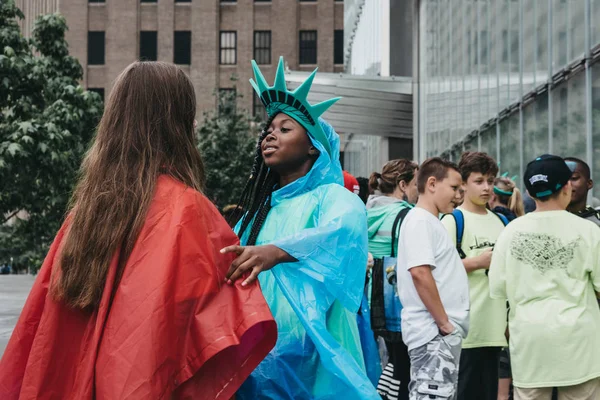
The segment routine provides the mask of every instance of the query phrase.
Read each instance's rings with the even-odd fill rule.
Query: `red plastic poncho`
[[[0,399],[111,399],[229,399],[252,371],[274,346],[277,337],[276,326],[258,285],[245,288],[223,284],[224,276],[234,256],[220,255],[219,249],[239,241],[212,204],[201,194],[166,176],[161,176],[143,228],[127,264],[111,305],[110,296],[114,288],[117,257],[112,260],[99,310],[92,312],[82,312],[55,301],[48,295],[50,278],[69,224],[68,219],[57,235],[35,282],[0,364]]]

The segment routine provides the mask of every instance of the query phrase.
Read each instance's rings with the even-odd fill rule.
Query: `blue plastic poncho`
[[[332,160],[320,143],[312,139],[313,145],[320,150],[321,154],[307,175],[274,192],[271,199],[272,207],[258,237],[257,245],[272,244],[284,250],[299,261],[280,264],[258,276],[263,292],[278,325],[278,340],[276,346],[239,390],[237,396],[239,400],[270,399],[381,399],[366,375],[356,317],[363,294],[367,260],[367,225],[365,208],[358,196],[352,194],[343,187],[343,177],[339,159],[339,137],[330,125],[320,119],[321,125],[327,135],[334,153]],[[240,240],[245,244],[249,229]]]
[[[377,387],[380,378],[382,373],[381,361],[378,346],[371,325],[371,314],[368,299],[368,287],[365,288],[360,308],[360,312],[357,316],[357,321],[361,343],[361,346],[367,375],[373,385]]]

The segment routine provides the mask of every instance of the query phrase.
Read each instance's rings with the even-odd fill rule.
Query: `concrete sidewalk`
[[[0,275],[0,358],[3,353],[29,293],[36,276],[28,275]]]

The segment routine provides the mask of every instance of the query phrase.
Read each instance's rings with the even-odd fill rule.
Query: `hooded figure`
[[[280,59],[275,86],[267,87],[261,74],[254,63],[256,81],[253,85],[266,106],[270,117],[258,143],[255,163],[242,205],[247,212],[236,228],[243,246],[225,251],[235,251],[239,256],[230,270],[234,276],[252,270],[251,277],[260,272],[258,276],[264,295],[278,325],[278,339],[275,347],[251,375],[238,392],[237,399],[379,399],[366,374],[356,317],[363,291],[367,261],[367,227],[365,207],[359,198],[344,188],[342,170],[339,161],[339,137],[330,125],[319,117],[336,99],[312,106],[305,101],[314,73],[294,93],[286,90],[283,72],[283,60]]]

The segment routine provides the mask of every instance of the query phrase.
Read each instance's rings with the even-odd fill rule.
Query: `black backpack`
[[[377,258],[372,269],[371,315],[371,328],[376,335],[381,337],[390,342],[402,342],[402,333],[388,330],[386,326],[384,292],[384,285],[388,284],[392,285],[396,285],[396,271],[392,271],[388,274],[384,269],[384,262],[383,258]],[[392,236],[390,257],[396,257],[395,250],[397,234],[401,224],[407,214],[412,208],[406,207],[399,211],[394,221],[391,234]]]

